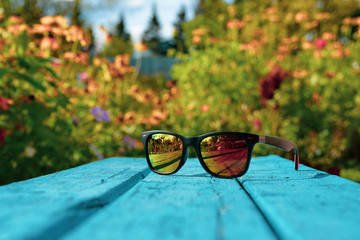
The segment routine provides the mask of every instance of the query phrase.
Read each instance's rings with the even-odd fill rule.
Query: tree
[[[155,4],[153,8],[153,13],[151,17],[150,22],[148,27],[145,31],[142,37],[142,42],[146,44],[153,52],[158,53],[159,53],[159,45],[161,40],[160,33],[160,29],[161,27],[157,16]]]
[[[124,18],[123,13],[120,18],[120,20],[118,24],[117,23],[111,34],[111,42],[108,43],[104,46],[103,53],[106,56],[115,57],[116,55],[123,54],[127,54],[131,55],[133,53],[132,49],[132,45],[131,38],[130,34],[126,32],[126,27]]]
[[[80,20],[81,12],[80,8],[81,10],[80,4],[81,6],[81,0],[75,0],[74,5],[72,12],[73,12],[71,19],[71,23],[72,25],[83,26],[84,22],[85,21]]]
[[[125,41],[129,41],[130,39],[130,34],[126,32],[125,28],[125,24],[124,15],[122,14],[120,18],[120,20],[118,24],[116,26],[114,35],[120,38]]]
[[[185,35],[183,27],[184,22],[185,24],[186,18],[186,10],[184,6],[182,6],[179,13],[178,14],[178,18],[176,22],[174,24],[175,29],[174,38],[176,43],[176,47],[177,51],[183,52],[187,52],[187,50],[185,44]]]

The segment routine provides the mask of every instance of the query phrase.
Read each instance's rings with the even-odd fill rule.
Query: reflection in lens
[[[201,155],[206,165],[210,171],[218,175],[223,176],[232,176],[239,175],[245,168],[247,160],[248,153],[246,141],[239,137],[235,135],[216,135],[205,138],[201,141],[200,145],[200,149]]]
[[[161,173],[171,173],[176,170],[180,163],[181,158],[182,154],[183,144],[181,139],[175,136],[168,134],[153,134],[149,139],[147,144],[147,148],[150,162],[153,168],[157,171]]]

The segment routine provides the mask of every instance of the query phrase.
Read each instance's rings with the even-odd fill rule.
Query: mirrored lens
[[[245,169],[248,155],[248,151],[246,141],[239,137],[235,135],[216,135],[205,138],[201,141],[200,146],[200,151],[203,159],[206,165],[210,171],[218,175],[223,176],[234,176],[238,175]]]
[[[171,173],[175,171],[179,165],[181,159],[183,148],[183,143],[181,139],[175,136],[168,134],[154,134],[148,138],[147,147],[150,162],[154,170],[155,170],[161,173]]]

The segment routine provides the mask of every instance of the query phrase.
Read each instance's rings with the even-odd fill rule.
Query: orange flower
[[[308,72],[305,70],[296,70],[296,71],[292,73],[294,74],[292,74],[294,78],[305,78],[303,77],[307,76]]]
[[[266,9],[266,13],[269,14],[276,14],[278,11],[279,10],[275,7],[269,7]]]
[[[133,48],[137,51],[147,51],[148,49],[147,45],[141,42],[139,43],[134,44]]]
[[[314,44],[313,43],[309,41],[306,41],[302,43],[302,47],[304,50],[308,50],[314,47]]]
[[[60,44],[58,40],[52,37],[46,37],[42,38],[42,39],[40,43],[40,48],[44,50],[48,49],[55,50],[59,49],[60,48]]]
[[[132,85],[128,91],[127,90],[127,94],[128,94],[134,97],[139,94],[140,94],[141,90],[140,89],[137,85]]]
[[[100,29],[101,31],[107,34],[108,34],[108,33],[107,29],[103,26],[101,24]]]
[[[108,34],[105,36],[105,41],[106,43],[110,43],[114,40],[113,39],[112,35]]]
[[[352,18],[351,17],[347,17],[343,19],[343,25],[347,25],[345,26],[352,24]]]
[[[154,98],[153,102],[153,106],[158,108],[162,108],[164,105],[164,104],[163,100],[158,97]]]
[[[300,11],[296,13],[295,17],[295,21],[296,23],[300,23],[307,20],[309,17],[308,13],[301,11]]]
[[[249,22],[252,21],[252,16],[248,14],[246,15],[245,15],[243,19],[245,22]]]
[[[322,34],[322,38],[326,40],[334,40],[336,38],[334,33],[330,32],[325,32]]]
[[[18,25],[22,23],[23,21],[21,17],[17,16],[11,16],[8,18],[8,22],[11,24],[15,24]]]
[[[115,121],[120,124],[132,124],[136,121],[137,117],[136,113],[131,111],[132,112],[129,112],[125,113],[124,117],[121,113],[117,116]]]
[[[192,43],[197,44],[201,43],[202,42],[202,38],[199,36],[193,36],[192,39]]]
[[[207,28],[202,27],[200,28],[199,28],[192,30],[192,35],[204,35],[208,33],[209,33],[209,29]]]
[[[256,36],[262,36],[264,33],[262,29],[254,29],[252,32],[253,35]]]
[[[7,31],[10,33],[14,34],[16,36],[20,34],[22,32],[28,29],[28,26],[25,24],[22,24],[18,25],[12,25],[7,27]]]
[[[98,92],[96,91],[100,88],[99,87],[96,81],[94,80],[89,80],[87,83],[86,87],[86,91],[91,94],[92,93]]]
[[[46,25],[51,25],[55,23],[55,20],[53,16],[45,16],[41,18],[40,19],[40,23]]]
[[[125,112],[124,119],[125,123],[129,123],[130,124],[135,122],[137,117],[136,113],[131,111],[126,113]]]
[[[153,110],[151,114],[151,116],[152,118],[160,121],[162,120],[166,120],[168,115],[166,111],[154,110]]]
[[[66,18],[60,15],[54,17],[54,21],[59,27],[63,28],[67,28],[68,26]]]
[[[77,26],[73,25],[65,32],[66,40],[66,41],[71,42],[75,42],[79,41],[82,46],[86,46],[89,44],[89,40],[86,36],[82,28],[81,28]]]
[[[204,112],[208,112],[210,108],[209,105],[206,104],[201,106],[201,111]]]
[[[43,34],[49,32],[51,29],[51,27],[46,25],[40,24],[35,24],[32,26],[31,33],[36,34]]]
[[[304,25],[305,29],[310,29],[315,28],[319,25],[318,21],[313,21],[309,22]]]
[[[229,20],[226,25],[226,28],[229,29],[240,29],[244,28],[246,24],[245,23],[245,22],[238,19],[232,19],[234,20]]]

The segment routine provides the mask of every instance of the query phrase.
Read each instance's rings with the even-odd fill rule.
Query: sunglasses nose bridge
[[[190,146],[194,147],[196,150],[197,146],[197,137],[186,137],[184,143],[185,143],[185,147],[188,148]]]

